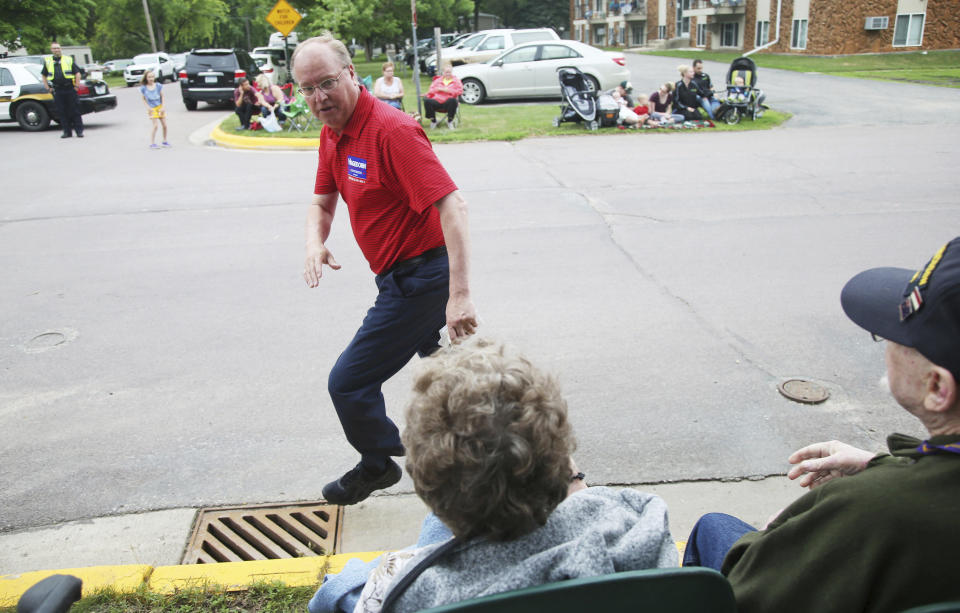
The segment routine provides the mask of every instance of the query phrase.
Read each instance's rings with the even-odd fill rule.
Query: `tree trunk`
[[[481,0],[475,0],[474,5],[475,3],[474,10],[474,31],[479,31],[479,16],[480,10]]]
[[[372,40],[368,38],[364,42],[364,52],[366,57],[366,61],[369,62],[373,61],[373,44]]]

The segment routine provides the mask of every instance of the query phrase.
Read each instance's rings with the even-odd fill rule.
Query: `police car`
[[[18,122],[24,130],[39,131],[47,128],[51,120],[59,122],[52,94],[45,90],[41,76],[41,65],[25,63],[0,62],[0,122]],[[109,93],[109,88],[105,82],[91,79],[84,79],[78,89],[78,104],[81,115],[115,108],[117,104],[116,96]]]

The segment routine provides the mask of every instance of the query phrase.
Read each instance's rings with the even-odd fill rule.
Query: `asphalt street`
[[[635,484],[745,478],[785,473],[788,453],[807,443],[834,438],[878,450],[890,430],[919,434],[918,424],[897,408],[882,387],[883,349],[844,317],[837,298],[844,281],[867,266],[920,266],[960,229],[957,165],[960,158],[960,90],[771,71],[759,73],[771,106],[795,114],[783,128],[758,132],[621,133],[436,146],[436,150],[470,204],[473,245],[472,284],[484,334],[509,341],[560,378],[579,440],[577,460],[594,484]],[[119,109],[85,117],[87,138],[61,141],[56,130],[38,134],[0,126],[5,161],[0,229],[0,532],[114,514],[232,503],[318,499],[322,485],[356,463],[326,393],[326,375],[375,297],[374,279],[351,235],[345,206],[335,221],[330,247],[344,268],[325,274],[320,287],[310,291],[302,281],[303,215],[313,186],[316,153],[237,151],[191,143],[189,135],[225,116],[225,109],[183,110],[176,84],[167,86],[172,150],[148,150],[146,111],[134,89],[118,88]],[[643,92],[675,77],[678,60],[629,55],[633,84]],[[793,403],[776,392],[778,383],[793,376],[809,378],[830,390],[830,400],[816,406]],[[389,414],[400,423],[415,361],[385,386]],[[413,486],[406,476],[390,493],[409,492]],[[707,69],[719,81],[726,67],[708,62]]]

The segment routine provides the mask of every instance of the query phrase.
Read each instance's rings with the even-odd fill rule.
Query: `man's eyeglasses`
[[[300,87],[297,91],[305,97],[311,97],[319,90],[327,93],[333,90],[338,86],[339,80],[347,67],[345,66],[335,78],[326,79],[317,86],[312,86]]]

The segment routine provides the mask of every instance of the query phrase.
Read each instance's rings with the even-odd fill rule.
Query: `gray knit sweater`
[[[391,609],[390,613],[405,613],[491,594],[574,578],[596,576],[621,571],[678,566],[677,552],[669,530],[666,505],[658,496],[629,489],[617,490],[605,487],[592,487],[568,497],[553,512],[544,526],[514,541],[496,543],[478,538],[462,544],[445,554],[413,581]],[[393,585],[435,546],[422,550],[394,580]]]

